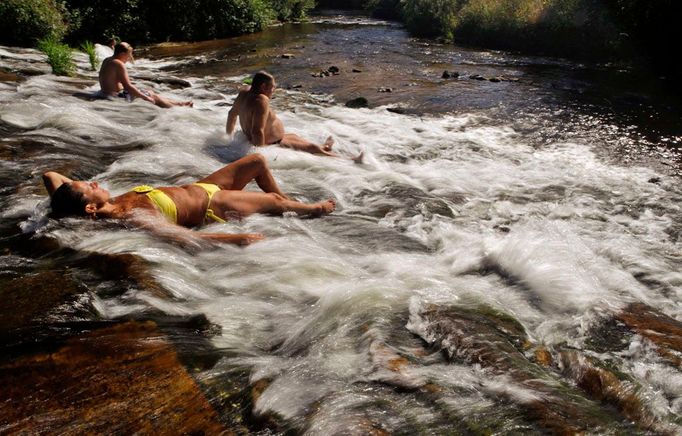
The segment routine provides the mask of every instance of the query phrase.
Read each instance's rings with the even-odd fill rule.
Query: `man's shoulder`
[[[125,64],[121,61],[120,60],[113,57],[108,57],[102,61],[102,65],[101,68],[105,68],[110,69],[108,68],[121,69],[121,68],[125,69]]]

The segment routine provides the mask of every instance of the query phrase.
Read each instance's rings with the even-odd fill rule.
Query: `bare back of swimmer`
[[[270,107],[270,101],[276,88],[275,78],[264,71],[255,74],[250,88],[240,91],[228,115],[226,126],[227,134],[232,135],[235,129],[238,118],[242,130],[252,144],[258,146],[277,144],[283,147],[320,155],[339,157],[332,150],[334,142],[331,136],[322,145],[314,143],[294,134],[286,133],[282,122]]]

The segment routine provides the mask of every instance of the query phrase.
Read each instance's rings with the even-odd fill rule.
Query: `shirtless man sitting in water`
[[[114,46],[114,55],[103,60],[99,73],[99,81],[101,89],[101,93],[107,96],[126,98],[128,99],[141,98],[163,108],[169,108],[175,106],[194,106],[191,101],[182,102],[164,98],[148,90],[140,90],[131,83],[128,74],[125,63],[133,60],[133,48],[127,42],[120,42]]]
[[[327,138],[324,144],[320,145],[311,142],[291,133],[285,133],[283,123],[270,108],[269,104],[276,87],[275,78],[266,72],[262,71],[255,74],[252,81],[251,87],[240,91],[228,115],[226,126],[227,135],[233,135],[238,117],[242,130],[252,144],[258,146],[277,144],[284,147],[316,154],[337,157],[339,156],[331,151],[334,142],[332,137]]]
[[[212,222],[224,222],[229,219],[257,213],[270,214],[281,214],[290,210],[300,215],[319,216],[333,212],[337,204],[332,199],[309,204],[291,200],[282,192],[274,179],[263,156],[258,154],[252,154],[229,164],[195,183],[176,187],[164,187],[154,188],[143,185],[114,198],[96,182],[75,181],[56,172],[46,172],[42,177],[51,199],[51,217],[58,218],[69,216],[88,216],[93,219],[97,218],[124,220],[160,236],[179,242],[192,241],[192,235],[204,240],[246,245],[264,238],[261,234],[234,234],[191,232],[189,228]],[[244,187],[253,179],[264,192],[242,191]]]

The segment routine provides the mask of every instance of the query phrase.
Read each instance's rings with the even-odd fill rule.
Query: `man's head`
[[[130,61],[134,63],[133,52],[133,47],[129,44],[125,42],[118,42],[114,47],[114,56],[119,58],[124,62]]]
[[[267,97],[271,97],[274,92],[276,84],[273,76],[268,73],[264,71],[260,71],[255,74],[252,80],[251,87],[251,91],[257,94],[263,94],[267,96]]]
[[[94,215],[103,205],[109,201],[110,195],[108,191],[100,187],[97,182],[89,182],[76,181],[68,183],[64,183],[52,194],[50,206],[52,210],[50,216],[54,218],[60,218],[68,216],[79,216]]]

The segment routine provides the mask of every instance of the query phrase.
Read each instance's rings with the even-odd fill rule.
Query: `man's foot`
[[[314,211],[309,215],[314,216],[319,216],[329,214],[334,211],[336,207],[336,203],[334,199],[330,199],[314,204],[316,207]]]
[[[351,158],[355,164],[362,164],[364,160],[364,150],[361,152],[356,156]]]
[[[323,150],[329,152],[331,151],[335,141],[334,140],[332,136],[329,136],[325,141],[323,145],[322,146]]]

